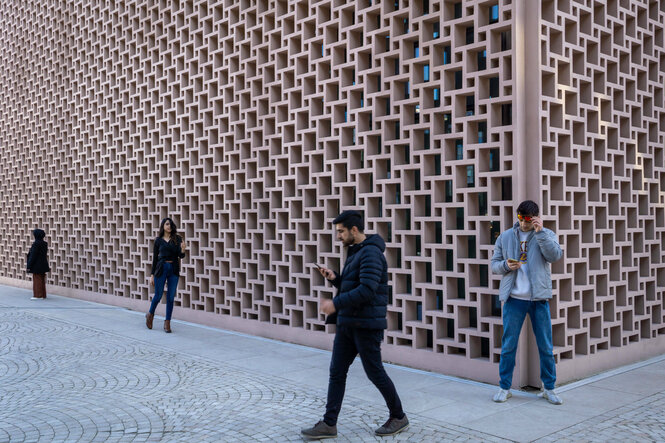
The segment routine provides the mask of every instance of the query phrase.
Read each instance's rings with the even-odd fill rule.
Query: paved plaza
[[[173,334],[164,334],[159,316],[152,331],[145,329],[142,313],[51,295],[44,301],[30,300],[30,291],[0,285],[0,442],[126,442],[277,442],[302,441],[299,430],[316,422],[324,412],[329,352],[176,321]],[[335,441],[585,441],[665,441],[665,393],[661,392],[665,378],[665,356],[559,388],[564,405],[554,406],[532,394],[518,392],[504,405],[490,401],[496,387],[391,365],[387,365],[412,424],[406,432],[393,437],[377,438],[372,431],[387,419],[387,411],[378,392],[365,377],[358,361],[352,367]]]

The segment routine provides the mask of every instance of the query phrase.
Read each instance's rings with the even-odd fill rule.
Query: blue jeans
[[[550,310],[548,300],[534,301],[522,300],[509,297],[503,307],[503,326],[502,347],[499,370],[500,374],[500,388],[508,390],[511,386],[516,354],[520,332],[527,313],[530,317],[539,352],[540,362],[540,376],[545,388],[549,390],[554,389],[556,378],[555,360],[553,355],[552,332]]]
[[[172,263],[164,262],[161,275],[155,278],[155,293],[150,308],[150,313],[154,314],[163,294],[165,284],[167,284],[166,320],[170,320],[172,315],[173,308],[179,277],[179,276],[173,273],[174,268]]]
[[[383,339],[383,329],[362,329],[338,324],[334,342],[330,370],[326,410],[324,417],[324,422],[331,426],[336,424],[341,407],[345,391],[345,387],[348,370],[355,358],[359,354],[366,374],[370,380],[379,390],[388,406],[391,418],[397,418],[401,419],[404,415],[400,399],[392,382],[382,364],[380,347]]]

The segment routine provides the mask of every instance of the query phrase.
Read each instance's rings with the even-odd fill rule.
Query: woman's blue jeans
[[[529,314],[539,352],[540,362],[540,376],[545,388],[549,390],[554,389],[556,378],[555,360],[553,355],[552,332],[549,302],[545,300],[530,301],[517,299],[509,297],[503,306],[503,326],[502,347],[499,370],[500,374],[500,388],[508,390],[511,386],[516,354],[519,338],[523,323],[527,313]]]
[[[164,262],[161,275],[155,278],[155,293],[150,308],[150,313],[154,314],[164,292],[164,286],[167,285],[166,320],[170,320],[172,315],[173,308],[179,277],[178,275],[174,273],[174,267],[172,263]]]

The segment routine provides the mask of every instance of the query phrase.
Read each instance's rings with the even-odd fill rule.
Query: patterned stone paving
[[[253,442],[257,441],[274,442],[303,441],[298,430],[319,420],[325,405],[325,389],[309,390],[291,381],[188,354],[180,353],[142,341],[52,318],[45,313],[0,306],[0,442]],[[631,404],[599,415],[540,439],[544,442],[567,441],[665,441],[665,393],[659,392]],[[507,441],[495,436],[430,419],[410,413],[411,427],[402,434],[382,439],[374,436],[373,429],[382,423],[386,414],[385,407],[347,395],[338,429],[339,435],[335,441],[402,441],[425,442],[452,441]]]
[[[183,442],[302,441],[299,429],[319,419],[324,407],[323,391],[311,392],[283,379],[256,374],[233,366],[174,352],[124,337],[18,310],[0,310],[0,442],[38,441]],[[365,401],[346,397],[337,441],[500,441],[494,437],[456,426],[436,424],[411,414],[411,429],[398,436],[378,440],[372,431],[387,418],[383,405],[369,405]]]

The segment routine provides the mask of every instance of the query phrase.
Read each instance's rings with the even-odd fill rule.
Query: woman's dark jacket
[[[169,241],[168,242],[161,237],[156,238],[153,251],[153,258],[151,272],[155,277],[160,277],[163,270],[163,263],[167,261],[173,262],[173,272],[175,275],[179,275],[180,269],[180,259],[187,255],[181,251],[182,238],[180,236],[176,236],[176,238]]]
[[[348,254],[341,276],[337,273],[332,283],[338,290],[338,294],[332,299],[337,313],[337,325],[347,325],[359,328],[376,329],[387,329],[386,319],[389,289],[388,280],[387,263],[384,255],[385,247],[385,241],[377,234],[367,236],[365,240],[361,243],[353,245],[348,248]]]
[[[41,239],[38,239],[33,242],[27,257],[27,272],[35,274],[44,274],[51,271],[48,262],[48,243]]]

